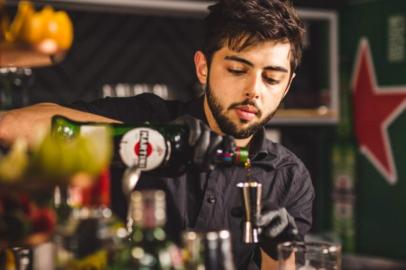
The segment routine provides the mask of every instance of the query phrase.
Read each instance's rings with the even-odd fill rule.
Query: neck
[[[249,144],[253,136],[251,135],[250,137],[242,139],[235,139],[236,146],[241,147],[248,147]]]
[[[205,95],[204,102],[204,112],[210,128],[212,130],[216,133],[220,135],[224,136],[225,134],[220,128],[215,118],[210,109],[207,98],[207,95]],[[235,142],[238,147],[247,147],[251,140],[253,136],[252,135],[247,138],[241,139],[235,139]]]

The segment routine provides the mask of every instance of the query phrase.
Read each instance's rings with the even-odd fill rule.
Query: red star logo
[[[362,39],[358,50],[356,63],[353,76],[353,90],[355,125],[356,136],[362,153],[366,156],[390,184],[395,184],[397,181],[397,173],[388,132],[388,127],[406,107],[406,86],[396,87],[378,87],[376,81],[376,76],[367,39]]]

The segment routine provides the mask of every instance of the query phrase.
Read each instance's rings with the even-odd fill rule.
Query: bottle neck
[[[56,115],[52,117],[51,122],[51,126],[52,134],[58,138],[64,139],[68,140],[73,138],[80,134],[80,124],[77,122],[60,115]]]
[[[80,134],[84,134],[92,132],[96,129],[103,129],[103,131],[108,128],[108,131],[113,137],[120,136],[124,134],[133,128],[138,126],[136,125],[128,125],[121,123],[110,123],[98,122],[80,121],[76,121],[65,117],[60,115],[56,115],[52,117],[51,124],[53,134],[58,137],[64,139],[72,139]]]
[[[236,165],[245,166],[246,164],[249,160],[248,148],[242,147],[231,146],[230,148],[223,148],[217,149],[215,159],[215,163],[222,164]]]
[[[352,138],[353,134],[353,114],[352,110],[351,93],[350,89],[346,88],[340,90],[340,100],[341,104],[340,111],[340,120],[337,126],[337,136],[339,140],[348,140]]]

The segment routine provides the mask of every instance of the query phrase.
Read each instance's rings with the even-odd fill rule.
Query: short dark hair
[[[302,52],[302,46],[304,29],[303,24],[289,0],[220,0],[209,8],[210,13],[205,19],[205,34],[203,47],[203,51],[210,64],[215,52],[224,46],[228,46],[231,50],[241,51],[253,45],[270,40],[285,42],[283,41],[288,41],[291,45],[291,67],[292,73],[300,63]]]

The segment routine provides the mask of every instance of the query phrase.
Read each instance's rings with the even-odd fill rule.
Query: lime
[[[25,174],[28,166],[29,160],[27,149],[27,142],[22,139],[17,139],[11,148],[10,152],[4,156],[0,160],[0,181],[11,182],[21,180]]]
[[[86,173],[93,176],[97,175],[105,168],[109,165],[112,154],[112,142],[110,130],[106,128],[102,128],[73,138],[68,139],[48,134],[39,146],[34,152],[32,162],[32,172],[43,178],[51,178],[55,181],[65,181],[77,173]]]

